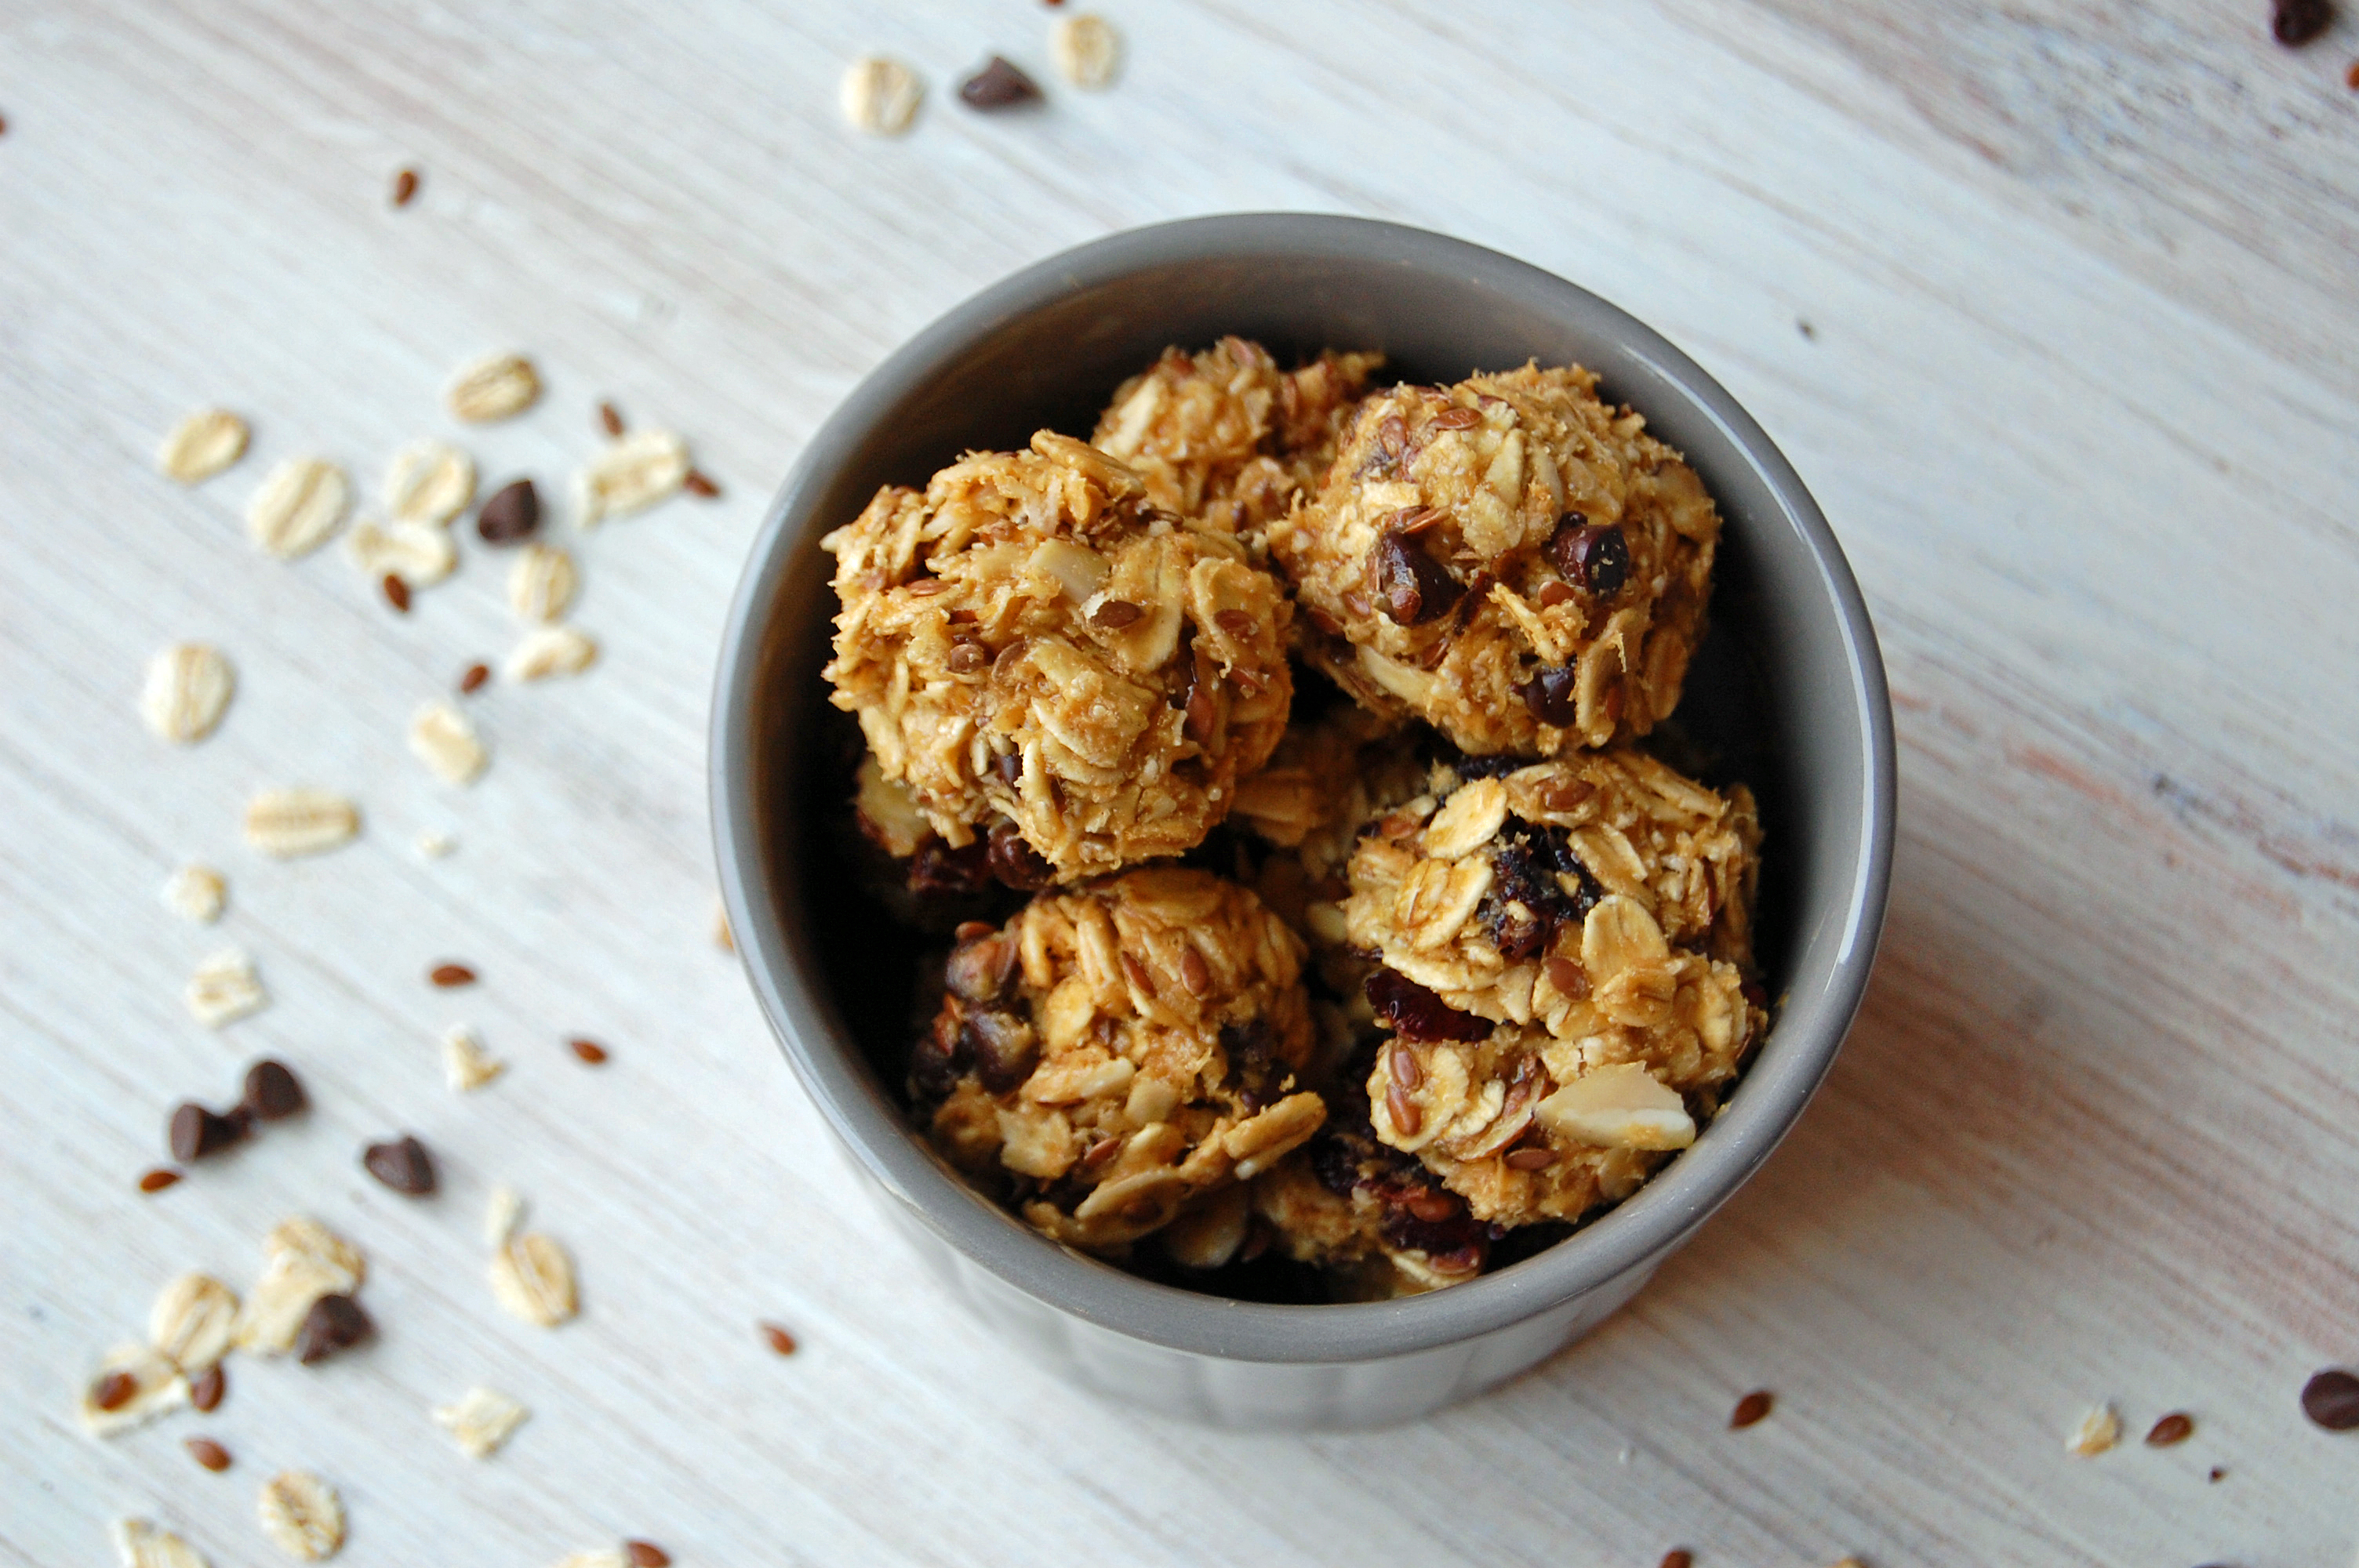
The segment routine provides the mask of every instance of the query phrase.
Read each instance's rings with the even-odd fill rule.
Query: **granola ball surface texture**
[[[1285,726],[1292,687],[1286,654],[1291,604],[1234,536],[1156,511],[1137,473],[1082,443],[1044,430],[1024,453],[974,454],[935,475],[924,491],[886,487],[853,523],[825,536],[841,604],[828,677],[836,705],[857,715],[883,782],[904,786],[929,825],[951,849],[991,837],[994,854],[1024,861],[1026,848],[1045,861],[1033,883],[1100,872],[1190,849],[1230,810],[1236,780],[1267,759]]]
[[[1416,1155],[1484,1220],[1509,1225],[1574,1217],[1597,1202],[1626,1196],[1665,1152],[1690,1143],[1767,1022],[1757,991],[1747,986],[1759,834],[1750,793],[1738,785],[1723,797],[1635,750],[1571,756],[1484,777],[1437,764],[1431,792],[1382,816],[1353,850],[1344,916],[1352,943],[1376,952],[1382,968],[1365,986],[1378,1020],[1395,1032],[1366,1080],[1372,1128],[1386,1145]]]
[[[1256,1176],[1310,1137],[1326,1119],[1325,1104],[1297,1081],[1312,1051],[1312,1027],[1301,977],[1302,944],[1249,890],[1197,870],[1150,868],[1083,887],[1041,892],[1004,928],[967,927],[948,962],[942,1007],[912,1059],[911,1094],[929,1112],[932,1141],[955,1165],[1007,1193],[1027,1219],[1054,1239],[1114,1253],[1177,1218],[1194,1200]]]
[[[1092,443],[1138,471],[1153,505],[1258,541],[1260,529],[1286,512],[1296,495],[1315,492],[1335,454],[1343,424],[1382,354],[1326,352],[1294,373],[1281,372],[1261,345],[1234,336],[1193,355],[1171,348],[1148,370],[1123,384],[1098,421]]]
[[[1365,705],[1423,717],[1467,753],[1551,756],[1645,734],[1677,704],[1690,658],[1701,635],[1721,519],[1699,479],[1675,451],[1645,433],[1642,416],[1602,404],[1592,372],[1529,366],[1440,388],[1403,385],[1365,397],[1314,502],[1268,524],[1267,547],[1298,588],[1305,654]]]

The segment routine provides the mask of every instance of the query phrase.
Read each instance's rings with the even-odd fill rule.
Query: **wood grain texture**
[[[262,1476],[300,1464],[342,1488],[354,1563],[537,1563],[636,1534],[695,1563],[1653,1563],[1676,1543],[1710,1563],[2343,1563],[2353,1554],[2359,1443],[2307,1426],[2294,1396],[2316,1367],[2359,1361],[2359,296],[2350,264],[2359,117],[2338,78],[2353,33],[2283,56],[2235,6],[1710,0],[1516,5],[1107,4],[1130,48],[1116,90],[988,120],[951,100],[957,75],[995,49],[1049,78],[1045,10],[1027,4],[310,6],[285,0],[92,0],[0,16],[0,1563],[90,1563],[116,1514],[151,1513],[228,1563],[265,1560],[251,1502]],[[1223,1436],[1100,1407],[1029,1370],[962,1318],[876,1229],[709,928],[702,724],[717,628],[766,493],[860,372],[952,301],[1040,254],[1134,222],[1255,206],[1366,212],[1461,233],[1581,280],[1666,330],[1751,407],[1816,490],[1864,580],[1890,661],[1904,749],[1902,845],[1884,958],[1862,1023],[1819,1102],[1766,1172],[1602,1332],[1500,1394],[1402,1432],[1309,1440]],[[255,555],[237,517],[268,463],[310,449],[345,462],[366,494],[397,445],[431,433],[552,487],[592,449],[596,402],[685,431],[726,493],[576,535],[601,665],[581,680],[471,698],[495,762],[473,790],[440,785],[405,751],[408,712],[514,638],[489,551],[396,619],[333,548],[289,568]],[[73,1427],[76,1383],[182,1268],[249,1283],[269,1224],[305,1210],[364,1245],[380,1342],[318,1369],[234,1359],[226,1404],[102,1444]],[[298,1065],[316,1108],[159,1196],[134,1190],[177,1099],[229,1099],[245,1062],[268,1053]],[[527,1329],[492,1306],[477,1224],[500,1181],[578,1256],[586,1310],[559,1331]],[[242,677],[222,732],[185,752],[147,736],[134,706],[146,654],[183,636],[221,643]],[[368,816],[361,841],[315,861],[260,861],[235,832],[251,790],[296,781],[350,790]],[[906,57],[929,86],[908,138],[864,142],[836,120],[835,73],[869,48]],[[513,425],[456,428],[437,393],[459,361],[506,345],[538,358],[549,395]],[[152,472],[153,444],[183,410],[220,400],[255,419],[254,453],[194,492]],[[225,941],[255,953],[276,1003],[216,1037],[180,1009],[186,970]],[[427,1412],[481,1380],[536,1411],[492,1462],[462,1459]],[[2186,1445],[2069,1460],[2063,1433],[2104,1398],[2138,1432],[2169,1409],[2196,1416]],[[412,1202],[359,1174],[359,1146],[400,1130],[434,1146],[446,1190]],[[218,932],[176,922],[155,892],[186,858],[228,871],[231,908]],[[512,1069],[473,1098],[443,1089],[434,1035],[467,1020]],[[1778,1391],[1770,1421],[1732,1434],[1726,1412],[1748,1388]],[[238,1457],[216,1477],[179,1450],[201,1430]],[[470,992],[423,983],[444,957],[483,973]],[[805,1349],[777,1359],[754,1325],[787,1322]],[[401,165],[425,174],[412,207],[386,202]],[[450,860],[413,852],[420,827],[456,834]],[[575,1033],[612,1047],[597,1070],[565,1052]]]

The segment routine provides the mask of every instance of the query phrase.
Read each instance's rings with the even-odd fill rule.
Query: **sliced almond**
[[[440,441],[419,440],[402,448],[392,460],[385,478],[383,494],[385,505],[397,523],[443,525],[467,506],[473,497],[477,474],[473,460],[464,453]]]
[[[179,869],[165,883],[160,895],[165,907],[182,918],[200,924],[211,924],[218,919],[225,905],[226,883],[221,872],[204,865],[191,864]]]
[[[303,786],[264,791],[249,800],[245,817],[245,836],[250,846],[280,860],[321,852],[352,840],[360,828],[359,808],[346,797],[326,791]]]
[[[446,401],[451,412],[462,420],[480,423],[505,419],[524,411],[536,402],[542,389],[534,365],[521,354],[506,352],[490,355],[462,367],[446,389]]]
[[[204,408],[188,415],[174,427],[158,449],[158,461],[162,472],[179,482],[194,485],[234,464],[246,449],[250,434],[245,422],[234,414],[221,408]]]
[[[309,1472],[288,1470],[263,1483],[257,1500],[257,1519],[265,1535],[288,1555],[306,1562],[321,1561],[333,1555],[344,1541],[345,1517],[336,1490]]]
[[[1570,1141],[1593,1147],[1660,1151],[1682,1149],[1693,1143],[1697,1130],[1680,1095],[1659,1082],[1639,1063],[1625,1063],[1594,1068],[1556,1090],[1539,1103],[1534,1115],[1550,1131]]]
[[[219,1028],[260,1010],[268,1004],[269,997],[257,978],[251,958],[240,951],[230,949],[216,953],[200,964],[191,974],[184,990],[184,999],[191,1013],[208,1027]]]
[[[147,665],[140,703],[142,716],[150,729],[160,737],[179,743],[192,743],[205,738],[218,726],[234,693],[235,673],[226,657],[211,645],[190,643],[171,644],[153,656]]]
[[[605,517],[625,515],[648,508],[679,492],[690,471],[687,441],[675,432],[654,428],[637,430],[607,446],[581,473],[578,483],[582,526],[590,526]]]
[[[116,1521],[114,1531],[121,1568],[210,1568],[205,1557],[180,1537],[145,1519],[126,1519]]]
[[[526,546],[511,567],[507,584],[508,602],[516,618],[529,624],[558,622],[574,600],[579,579],[571,556],[563,549],[537,543]]]
[[[506,1064],[489,1055],[473,1031],[461,1025],[447,1032],[442,1039],[442,1052],[446,1080],[454,1092],[471,1092],[490,1084],[505,1071]]]
[[[436,1408],[432,1413],[435,1422],[449,1431],[462,1451],[473,1459],[484,1459],[496,1451],[529,1416],[529,1411],[518,1401],[478,1385],[451,1404]]]
[[[590,667],[598,656],[598,644],[590,636],[570,626],[553,625],[531,631],[512,651],[505,665],[506,675],[516,681],[534,681],[581,673]]]
[[[448,701],[438,701],[422,706],[413,716],[407,735],[411,752],[439,778],[454,784],[468,784],[480,776],[488,763],[488,753],[467,716]]]
[[[364,519],[353,527],[346,546],[356,566],[374,582],[390,574],[412,588],[428,587],[447,578],[455,568],[459,553],[447,529],[431,524],[398,521],[386,525]]]
[[[186,1373],[201,1372],[217,1363],[233,1345],[240,1310],[239,1299],[225,1284],[201,1272],[189,1272],[170,1281],[153,1304],[149,1320],[150,1346]]]
[[[287,459],[274,468],[250,501],[246,514],[250,538],[266,553],[280,559],[294,559],[308,554],[331,537],[342,523],[349,499],[348,483],[340,467],[314,456]]]
[[[137,1428],[189,1402],[189,1385],[175,1364],[148,1346],[126,1345],[109,1352],[82,1392],[78,1410],[84,1428],[95,1436],[111,1436]],[[116,1379],[128,1379],[127,1387]]]
[[[571,1319],[578,1310],[577,1290],[571,1259],[561,1245],[543,1233],[528,1233],[510,1238],[494,1254],[489,1273],[493,1291],[500,1305],[513,1315],[540,1326],[554,1326]]]

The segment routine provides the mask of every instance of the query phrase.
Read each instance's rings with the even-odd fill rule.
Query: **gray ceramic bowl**
[[[879,365],[810,440],[755,546],[722,645],[712,730],[712,790],[721,882],[744,963],[790,1064],[879,1197],[879,1208],[961,1299],[1006,1338],[1089,1389],[1220,1425],[1267,1429],[1380,1424],[1422,1414],[1527,1368],[1625,1303],[1775,1149],[1829,1068],[1865,989],[1885,909],[1893,837],[1896,768],[1885,678],[1870,620],[1837,543],[1795,472],[1730,395],[1661,336],[1580,287],[1506,256],[1430,232],[1350,219],[1266,213],[1189,220],[1121,233],[1041,262],[962,304]],[[1275,1305],[1234,1301],[1154,1284],[1051,1243],[973,1192],[915,1136],[896,1092],[854,1036],[876,998],[839,930],[848,917],[841,887],[814,884],[812,827],[842,811],[842,775],[821,764],[824,663],[834,605],[820,535],[855,515],[881,483],[918,483],[964,449],[1020,448],[1042,426],[1084,435],[1114,386],[1169,344],[1201,346],[1227,332],[1260,340],[1280,358],[1333,348],[1382,348],[1399,376],[1430,383],[1526,362],[1585,363],[1698,469],[1727,520],[1709,638],[1675,721],[1709,776],[1743,777],[1759,792],[1767,835],[1760,929],[1777,1024],[1721,1117],[1637,1195],[1549,1250],[1456,1288],[1381,1304]]]

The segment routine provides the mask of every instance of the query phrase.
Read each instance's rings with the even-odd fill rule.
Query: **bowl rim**
[[[1666,1257],[1749,1178],[1799,1118],[1856,1017],[1882,929],[1892,865],[1897,774],[1885,670],[1865,602],[1828,524],[1784,455],[1718,382],[1652,329],[1574,283],[1516,258],[1443,234],[1375,220],[1287,212],[1247,212],[1183,219],[1120,232],[1038,260],[956,305],[878,363],[842,400],[799,455],[750,549],[721,641],[710,725],[711,808],[720,882],[737,951],[765,1017],[799,1079],[863,1171],[941,1242],[1015,1291],[1097,1327],[1176,1351],[1245,1362],[1336,1364],[1419,1354],[1499,1331],[1570,1303]],[[1785,1017],[1707,1134],[1614,1208],[1536,1256],[1448,1290],[1383,1303],[1288,1305],[1244,1302],[1149,1281],[1050,1241],[969,1187],[935,1156],[879,1090],[857,1048],[831,1023],[831,1008],[766,896],[752,694],[761,679],[766,626],[792,562],[826,521],[805,515],[884,412],[914,392],[932,373],[1017,318],[1071,293],[1177,263],[1260,255],[1377,261],[1553,297],[1591,323],[1603,319],[1622,344],[1706,412],[1729,457],[1748,467],[1809,549],[1840,633],[1868,776],[1859,820],[1859,846],[1835,963],[1805,1029]]]

